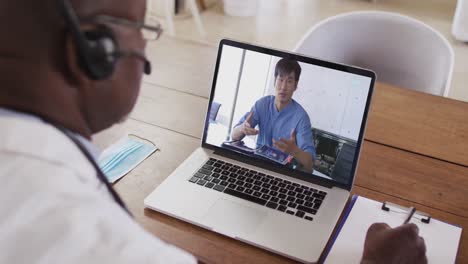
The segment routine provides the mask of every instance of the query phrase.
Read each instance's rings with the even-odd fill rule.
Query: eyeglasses
[[[143,38],[148,41],[154,41],[160,38],[161,34],[162,34],[163,30],[159,22],[153,17],[147,15],[144,22],[137,22],[121,18],[105,15],[99,15],[88,18],[79,19],[86,22],[86,21],[98,23],[108,23],[117,25],[130,27],[141,31]]]

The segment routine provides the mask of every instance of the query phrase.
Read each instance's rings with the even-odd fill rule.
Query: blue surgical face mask
[[[115,182],[133,169],[150,155],[158,149],[155,146],[145,142],[128,137],[123,138],[105,150],[100,156],[98,162],[99,166],[110,183]]]

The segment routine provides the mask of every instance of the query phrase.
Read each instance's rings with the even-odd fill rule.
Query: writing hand
[[[273,139],[273,146],[278,149],[285,153],[293,155],[300,151],[299,147],[297,146],[296,141],[295,129],[293,129],[290,135],[290,139],[279,138],[279,140],[278,141]]]
[[[388,263],[427,264],[426,249],[425,242],[419,235],[419,228],[414,224],[406,224],[392,229],[387,224],[381,223],[376,223],[371,225],[367,232],[361,264],[380,263],[384,264]]]

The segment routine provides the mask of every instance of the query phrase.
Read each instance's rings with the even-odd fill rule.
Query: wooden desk
[[[353,193],[381,201],[389,201],[408,206],[413,205],[431,214],[434,218],[468,228],[468,121],[468,104],[456,101],[409,91],[383,84],[377,85]],[[277,255],[214,233],[150,210],[144,209],[143,200],[156,187],[188,156],[199,146],[207,100],[211,70],[208,60],[201,59],[197,68],[183,67],[188,73],[203,69],[198,75],[190,75],[188,84],[195,87],[196,92],[192,93],[185,88],[182,79],[163,77],[159,79],[152,77],[146,79],[137,105],[129,121],[114,127],[96,136],[94,141],[101,147],[107,146],[125,134],[132,133],[153,140],[161,149],[117,183],[115,187],[127,204],[138,222],[155,235],[166,241],[186,250],[208,263],[293,263],[293,261]],[[167,61],[155,60],[163,64],[172,63],[173,67],[155,65],[167,75],[177,76],[177,64],[186,65],[179,60],[190,60],[200,55],[184,51],[180,54],[166,55],[161,51],[161,57],[168,57]],[[468,235],[464,230],[458,254],[457,263],[468,263]],[[201,46],[199,50],[205,55],[213,57],[216,51],[215,47]],[[170,40],[165,40],[159,45],[171,45]]]

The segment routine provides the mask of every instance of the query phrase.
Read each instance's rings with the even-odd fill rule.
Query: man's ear
[[[91,81],[87,75],[85,71],[80,65],[76,44],[74,39],[72,36],[68,35],[65,40],[65,53],[64,60],[66,67],[68,71],[68,79],[72,82],[80,85],[87,84]]]

